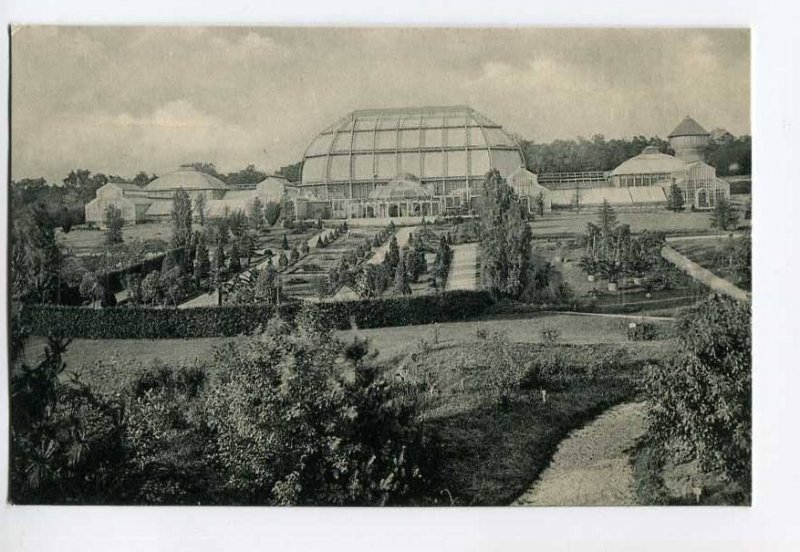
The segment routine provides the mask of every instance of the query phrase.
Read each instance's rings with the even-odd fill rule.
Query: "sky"
[[[12,179],[42,176],[55,183],[76,167],[129,178],[141,170],[161,175],[194,160],[214,163],[221,172],[238,170],[251,163],[268,172],[300,160],[316,134],[351,111],[364,108],[467,104],[527,140],[546,141],[602,134],[607,138],[658,135],[665,138],[687,113],[709,130],[721,127],[736,135],[750,134],[750,38],[747,29],[557,29],[529,28],[473,29],[229,27],[24,27],[13,28],[11,60],[11,137]]]

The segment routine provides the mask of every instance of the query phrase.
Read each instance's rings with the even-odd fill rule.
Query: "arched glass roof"
[[[370,199],[387,200],[410,199],[430,199],[430,194],[413,175],[401,175],[400,177],[378,187],[370,194]]]
[[[513,138],[499,125],[467,106],[441,107],[360,110],[353,112],[320,133],[309,146],[304,157],[302,183],[307,185],[342,182],[388,181],[403,173],[410,173],[425,181],[481,177],[491,169],[498,169],[503,177],[523,165],[521,153]]]

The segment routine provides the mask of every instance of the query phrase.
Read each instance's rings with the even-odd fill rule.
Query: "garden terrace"
[[[315,244],[311,247],[308,254],[300,259],[297,263],[287,268],[282,283],[287,294],[305,299],[318,297],[317,284],[332,269],[338,267],[342,257],[364,244],[366,239],[372,239],[380,232],[381,228],[359,228],[350,230],[349,234],[342,235],[322,249],[317,248]]]

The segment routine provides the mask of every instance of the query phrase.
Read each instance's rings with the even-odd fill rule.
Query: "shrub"
[[[402,384],[381,378],[363,343],[342,344],[317,328],[317,316],[311,315],[294,334],[264,336],[230,345],[218,351],[213,360],[221,372],[219,383],[210,392],[207,403],[209,419],[218,437],[217,460],[223,467],[224,489],[243,504],[326,505],[408,503],[426,491],[429,451],[427,439],[416,422],[416,405],[405,398]],[[354,373],[353,379],[345,377],[345,371]]]
[[[627,338],[631,341],[651,341],[657,339],[658,335],[658,331],[656,325],[650,322],[646,322],[642,321],[637,323],[629,323],[627,331]]]
[[[524,377],[529,368],[529,363],[525,355],[518,347],[511,343],[504,333],[495,332],[482,341],[482,352],[486,357],[487,365],[482,373],[486,383],[487,388],[493,399],[501,408],[507,408],[516,392],[520,387]]]
[[[561,333],[559,329],[554,327],[546,327],[541,330],[541,335],[542,339],[545,344],[552,345],[556,343],[561,337]]]
[[[646,391],[652,402],[650,432],[656,445],[672,454],[681,453],[698,461],[704,471],[719,471],[725,477],[741,486],[749,496],[751,467],[751,320],[749,304],[742,304],[728,298],[715,295],[689,309],[679,324],[681,351],[668,361],[652,365],[646,374]]]

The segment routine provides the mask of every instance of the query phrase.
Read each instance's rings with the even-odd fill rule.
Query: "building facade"
[[[193,205],[195,218],[199,220],[199,207],[203,205],[203,213],[206,218],[226,216],[237,211],[249,214],[257,197],[264,206],[270,202],[280,203],[293,210],[298,218],[330,218],[329,203],[321,201],[281,177],[271,176],[249,189],[233,189],[218,179],[186,165],[177,170],[154,180],[143,188],[130,184],[109,183],[97,190],[95,199],[85,205],[86,221],[103,226],[105,212],[110,204],[121,210],[125,224],[132,224],[169,219],[172,211],[173,197],[178,190],[183,190],[188,194]]]
[[[675,155],[664,154],[656,146],[648,146],[639,154],[625,161],[601,179],[596,172],[588,173],[589,177],[582,179],[579,173],[562,178],[551,175],[541,175],[540,180],[553,188],[551,196],[553,207],[560,208],[597,207],[605,201],[615,206],[641,209],[666,207],[673,185],[677,186],[683,197],[685,207],[700,210],[712,209],[721,198],[730,198],[730,188],[727,182],[717,177],[715,169],[703,161],[703,153],[709,139],[709,133],[688,115],[669,135],[669,144]]]

